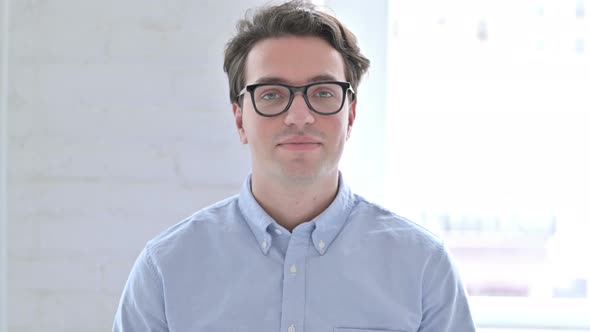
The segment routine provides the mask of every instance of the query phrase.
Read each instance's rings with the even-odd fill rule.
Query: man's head
[[[280,5],[265,8],[255,13],[251,19],[242,19],[237,26],[237,35],[229,41],[225,49],[224,70],[228,76],[230,91],[230,102],[236,102],[239,92],[245,87],[246,60],[250,51],[255,44],[265,39],[289,36],[314,36],[323,39],[341,54],[345,62],[346,80],[350,82],[355,92],[362,77],[369,67],[369,60],[361,54],[356,38],[353,33],[334,17],[320,10],[310,2],[295,0]]]
[[[299,0],[265,8],[257,12],[251,20],[242,20],[238,26],[238,34],[227,44],[224,68],[228,75],[230,86],[230,95],[236,124],[242,143],[250,145],[253,176],[262,176],[280,180],[305,182],[336,175],[339,162],[345,142],[348,138],[356,113],[356,101],[353,93],[370,62],[360,53],[354,36],[335,18],[318,10],[311,4]]]

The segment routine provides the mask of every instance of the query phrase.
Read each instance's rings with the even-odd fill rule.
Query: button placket
[[[284,262],[282,315],[281,322],[281,331],[288,332],[303,332],[305,296],[305,265],[307,252],[311,242],[310,230],[312,225],[300,225],[298,229],[292,233],[286,253]]]

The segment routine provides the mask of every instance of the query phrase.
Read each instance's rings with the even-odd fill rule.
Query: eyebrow
[[[286,80],[282,78],[278,77],[267,76],[269,77],[262,77],[257,79],[253,84],[274,83],[289,84],[291,83]],[[333,76],[329,74],[321,74],[323,75],[318,75],[311,78],[311,79],[307,80],[307,82],[311,83],[325,81],[337,81],[337,79]]]

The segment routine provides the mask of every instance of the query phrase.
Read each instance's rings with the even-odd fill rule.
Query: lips
[[[278,145],[295,144],[321,144],[319,140],[311,137],[303,136],[298,136],[294,137],[291,137],[283,139],[279,141]]]
[[[298,151],[315,149],[321,145],[320,141],[311,137],[303,136],[299,136],[295,137],[291,137],[281,140],[277,145],[280,147],[285,148],[291,150],[296,150]]]

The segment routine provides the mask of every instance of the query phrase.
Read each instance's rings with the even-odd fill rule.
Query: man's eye
[[[266,93],[261,96],[261,99],[268,100],[275,100],[281,97],[280,96],[278,93]]]
[[[334,95],[331,91],[327,90],[322,90],[315,92],[315,94],[314,95],[321,98],[329,98],[334,97]]]

